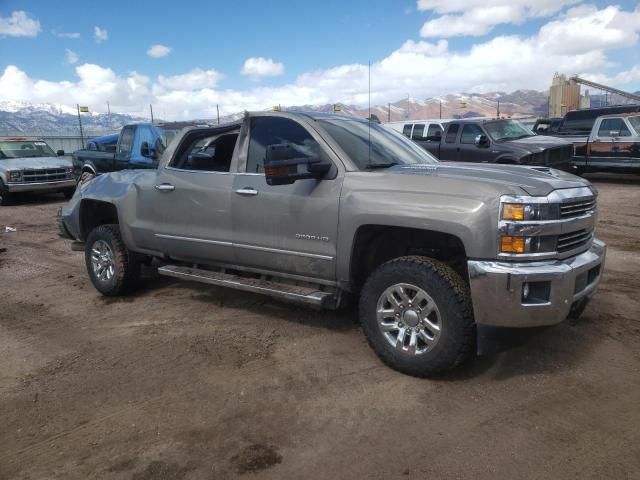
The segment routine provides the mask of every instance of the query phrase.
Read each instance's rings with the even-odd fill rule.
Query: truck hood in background
[[[38,169],[53,168],[64,168],[73,166],[70,159],[59,157],[36,157],[32,158],[4,159],[0,159],[0,170],[6,171],[11,170]]]
[[[573,144],[570,140],[561,139],[556,137],[537,135],[528,137],[522,138],[515,140],[511,140],[499,142],[501,144],[507,144],[517,146],[535,153],[537,148],[539,150]]]
[[[572,188],[589,186],[591,182],[566,172],[546,167],[533,167],[498,164],[482,164],[463,162],[440,162],[435,164],[401,165],[395,166],[387,170],[388,173],[393,173],[417,175],[427,175],[486,183],[499,187],[504,187],[504,194],[520,189],[530,196],[544,196],[557,189]]]

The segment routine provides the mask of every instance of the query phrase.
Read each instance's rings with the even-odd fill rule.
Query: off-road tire
[[[474,318],[469,287],[452,268],[438,261],[423,256],[407,256],[391,260],[378,267],[367,279],[361,291],[359,306],[359,315],[361,324],[369,344],[384,363],[394,369],[406,374],[418,377],[428,377],[456,367],[465,361],[473,354],[476,343]],[[394,349],[384,337],[377,323],[376,312],[378,299],[388,287],[401,283],[410,283],[427,291],[436,304],[441,315],[442,329],[438,340],[433,349],[419,355],[410,356]]]
[[[4,183],[0,179],[0,206],[9,206],[15,204],[15,194],[10,193]]]
[[[89,276],[95,288],[101,293],[106,296],[117,296],[124,295],[131,292],[138,283],[140,276],[140,264],[134,253],[129,251],[124,244],[121,238],[118,224],[107,224],[105,225],[100,225],[90,232],[85,243],[85,262]],[[92,266],[92,250],[94,245],[100,240],[104,241],[111,249],[113,256],[115,271],[112,277],[107,280],[103,280],[97,277]]]
[[[69,188],[65,188],[62,192],[65,198],[67,199],[71,199],[73,196],[75,192],[75,187],[71,187]]]

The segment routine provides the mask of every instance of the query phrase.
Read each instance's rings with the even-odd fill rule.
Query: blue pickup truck
[[[160,156],[173,137],[185,126],[193,126],[194,122],[173,122],[171,123],[142,123],[127,125],[123,127],[119,135],[109,135],[93,139],[88,142],[86,148],[73,152],[72,157],[75,178],[83,183],[100,174],[115,171],[129,169],[152,169],[157,167]]]

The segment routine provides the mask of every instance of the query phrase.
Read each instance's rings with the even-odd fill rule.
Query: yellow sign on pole
[[[467,102],[461,101],[460,104],[460,108],[466,108],[467,106]]]
[[[83,113],[88,113],[89,111],[89,110],[88,106],[80,106],[79,109],[80,112]]]
[[[337,104],[334,104],[334,112],[341,112],[342,110],[342,109],[341,105]]]
[[[277,105],[273,107],[273,111],[280,112],[281,110],[281,109],[280,105]]]

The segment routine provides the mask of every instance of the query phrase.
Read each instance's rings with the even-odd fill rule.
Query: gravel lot
[[[149,271],[144,285],[134,297],[106,300],[93,289],[86,275],[82,253],[69,251],[69,245],[57,237],[54,216],[62,196],[36,197],[19,206],[0,209],[0,479],[87,479],[350,478],[544,478],[615,479],[640,477],[640,176],[591,176],[600,192],[599,236],[610,246],[602,286],[580,320],[524,335],[510,350],[490,356],[436,380],[419,380],[399,374],[382,365],[367,345],[353,312],[318,312],[273,301],[265,297],[162,278]],[[17,228],[16,232],[4,233],[6,224]]]

